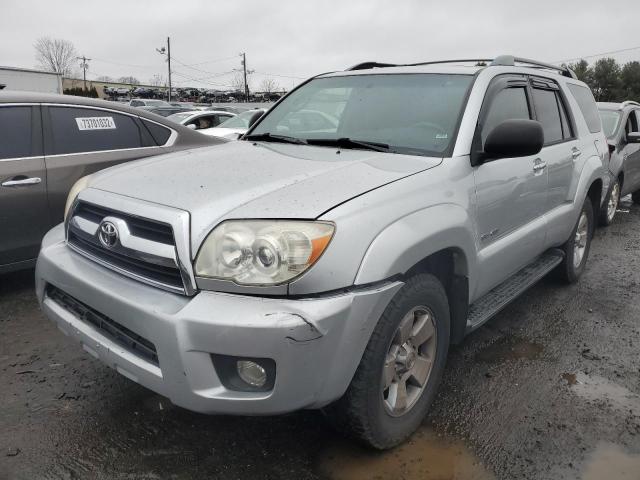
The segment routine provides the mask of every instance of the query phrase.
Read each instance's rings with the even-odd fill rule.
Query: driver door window
[[[481,134],[482,142],[483,146],[486,139],[490,132],[498,125],[506,120],[515,119],[531,119],[526,93],[525,87],[513,87],[511,88],[506,88],[497,93],[492,102],[487,115],[485,119]]]

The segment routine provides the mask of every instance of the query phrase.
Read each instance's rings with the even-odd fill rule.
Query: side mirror
[[[515,119],[505,121],[497,125],[489,134],[486,138],[483,155],[484,159],[493,159],[515,157],[521,157],[534,155],[540,152],[544,143],[544,135],[542,127],[539,121],[519,119]]]
[[[187,125],[187,129],[188,128],[192,130],[196,130],[197,128],[197,126],[196,125],[192,123],[192,124]]]
[[[263,116],[264,112],[262,111],[258,111],[254,113],[249,120],[248,124],[248,128],[250,128]]]
[[[627,143],[640,143],[640,132],[630,132],[626,134],[627,139]]]
[[[608,146],[609,154],[612,155],[616,150],[616,145],[614,143],[608,142]]]

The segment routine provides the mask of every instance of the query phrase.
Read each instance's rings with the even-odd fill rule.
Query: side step
[[[564,257],[564,251],[553,249],[544,253],[533,262],[526,266],[499,285],[477,300],[470,306],[468,315],[466,333],[471,332],[483,324],[543,277],[561,263]]]

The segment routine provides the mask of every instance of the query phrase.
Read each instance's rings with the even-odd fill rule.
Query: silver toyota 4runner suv
[[[567,281],[575,282],[585,269],[596,217],[610,184],[608,147],[592,92],[567,69],[503,55],[480,67],[451,61],[403,65],[365,63],[344,71],[315,76],[291,92],[253,124],[241,141],[214,147],[163,155],[106,170],[79,181],[69,195],[65,222],[47,233],[37,264],[37,292],[44,312],[91,354],[130,379],[170,398],[175,404],[197,412],[250,415],[277,414],[305,408],[324,408],[339,427],[375,448],[390,448],[417,429],[433,400],[445,366],[448,350],[552,269]]]

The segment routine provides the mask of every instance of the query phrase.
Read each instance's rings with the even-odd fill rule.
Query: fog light
[[[257,363],[249,360],[239,360],[237,363],[237,371],[240,378],[248,384],[254,387],[261,388],[266,384],[267,378],[267,374],[265,369]]]

